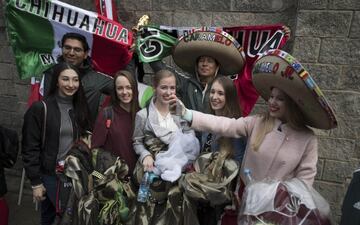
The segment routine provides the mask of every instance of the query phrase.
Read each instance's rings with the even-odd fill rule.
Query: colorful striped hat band
[[[265,100],[269,99],[271,88],[276,87],[283,91],[295,101],[304,115],[306,120],[306,124],[315,128],[324,129],[328,129],[335,128],[337,125],[335,114],[329,103],[323,93],[310,75],[300,63],[291,55],[278,49],[268,51],[264,54],[255,62],[252,73],[253,83],[258,92]]]

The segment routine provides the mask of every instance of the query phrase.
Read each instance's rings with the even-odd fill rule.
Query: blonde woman
[[[145,203],[139,203],[136,211],[135,224],[178,224],[182,218],[179,217],[181,206],[181,202],[174,198],[170,197],[171,194],[178,193],[177,181],[187,164],[191,163],[198,156],[200,146],[193,130],[189,128],[187,122],[178,116],[170,114],[169,109],[169,102],[171,98],[176,92],[176,79],[174,74],[167,70],[160,70],[155,74],[154,81],[154,85],[155,93],[148,106],[141,110],[136,114],[133,141],[134,150],[138,156],[138,163],[135,169],[136,180],[140,182],[145,171],[156,173],[159,177],[150,186],[150,191],[151,195]],[[167,207],[169,205],[174,207]]]

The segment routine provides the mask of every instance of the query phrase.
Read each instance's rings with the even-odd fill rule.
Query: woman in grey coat
[[[161,70],[154,76],[154,84],[155,94],[149,105],[137,113],[135,120],[135,128],[133,138],[134,151],[138,154],[139,158],[135,171],[136,181],[140,183],[145,170],[154,173],[159,176],[150,186],[150,197],[145,204],[138,203],[135,219],[135,224],[179,224],[182,219],[180,211],[181,207],[167,207],[167,205],[179,204],[181,202],[177,200],[180,195],[177,185],[177,181],[180,177],[183,170],[196,159],[199,153],[199,142],[195,136],[194,131],[189,128],[186,121],[175,115],[170,114],[169,109],[169,103],[170,97],[176,93],[176,82],[175,75],[171,72],[167,70]]]

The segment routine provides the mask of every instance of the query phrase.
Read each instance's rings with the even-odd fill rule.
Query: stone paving
[[[40,211],[36,211],[35,209],[35,205],[32,201],[32,196],[29,194],[24,194],[23,197],[21,205],[17,205],[18,195],[19,194],[11,191],[6,194],[6,199],[9,205],[10,211],[9,225],[36,225],[40,224]]]

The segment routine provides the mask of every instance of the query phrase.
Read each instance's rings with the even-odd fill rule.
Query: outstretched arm
[[[244,136],[249,136],[249,132],[251,132],[253,126],[254,126],[256,118],[255,116],[249,117],[242,117],[238,119],[233,119],[226,117],[216,116],[209,114],[202,113],[194,110],[190,110],[186,108],[182,102],[178,99],[176,95],[172,95],[170,98],[169,107],[172,114],[180,115],[183,119],[191,123],[191,127],[197,131],[204,131],[219,134],[222,136],[238,138]]]
[[[207,114],[192,110],[193,115],[191,127],[198,131],[204,131],[218,134],[222,136],[229,137],[238,138],[244,136],[249,136],[249,132],[253,123],[252,122],[254,118],[252,117],[245,117],[247,118],[242,117],[238,119],[232,119],[227,117],[223,117]]]

